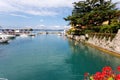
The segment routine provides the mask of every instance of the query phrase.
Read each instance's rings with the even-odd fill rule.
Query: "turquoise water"
[[[120,59],[118,58],[104,53],[80,43],[78,44],[77,42],[73,41],[61,36],[53,35],[39,35],[33,38],[31,37],[24,37],[26,38],[18,37],[13,40],[11,40],[9,44],[0,44],[0,77],[5,78],[6,78],[9,80],[83,80],[83,75],[85,72],[89,72],[92,74],[96,72],[96,71],[100,71],[102,67],[108,65],[115,69],[116,66],[120,65]]]

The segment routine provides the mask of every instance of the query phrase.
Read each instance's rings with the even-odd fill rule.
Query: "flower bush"
[[[120,66],[117,67],[116,70],[113,70],[110,66],[106,66],[104,67],[103,67],[101,72],[96,72],[95,74],[91,75],[88,74],[90,73],[85,73],[84,76],[84,80],[120,80]]]

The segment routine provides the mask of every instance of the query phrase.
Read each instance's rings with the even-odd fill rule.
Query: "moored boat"
[[[20,37],[28,37],[30,35],[26,34],[20,34]]]
[[[12,39],[16,37],[15,35],[4,34],[0,34],[1,37],[5,37],[9,39]]]
[[[56,35],[61,36],[63,35],[60,33]]]
[[[9,41],[6,37],[0,36],[0,43],[7,43]]]
[[[35,34],[31,33],[29,34],[27,35],[29,36],[35,36]]]

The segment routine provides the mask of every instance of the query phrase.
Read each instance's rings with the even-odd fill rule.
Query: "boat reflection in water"
[[[9,80],[5,78],[4,78],[0,78],[0,80]]]

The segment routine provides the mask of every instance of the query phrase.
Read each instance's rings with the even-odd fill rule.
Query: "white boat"
[[[16,37],[15,35],[6,35],[6,36],[8,39],[12,39]]]
[[[59,36],[62,36],[62,34],[60,33],[56,34]]]
[[[35,34],[31,33],[29,34],[27,35],[29,36],[35,36]]]
[[[16,37],[15,35],[4,34],[0,34],[1,37],[5,37],[9,39],[12,39]]]
[[[20,34],[20,37],[26,37],[30,36],[34,36],[36,35],[32,33],[26,34],[22,33],[24,34]]]
[[[0,36],[0,43],[7,43],[9,41],[6,37]]]
[[[28,37],[30,35],[26,34],[20,34],[20,37]]]

